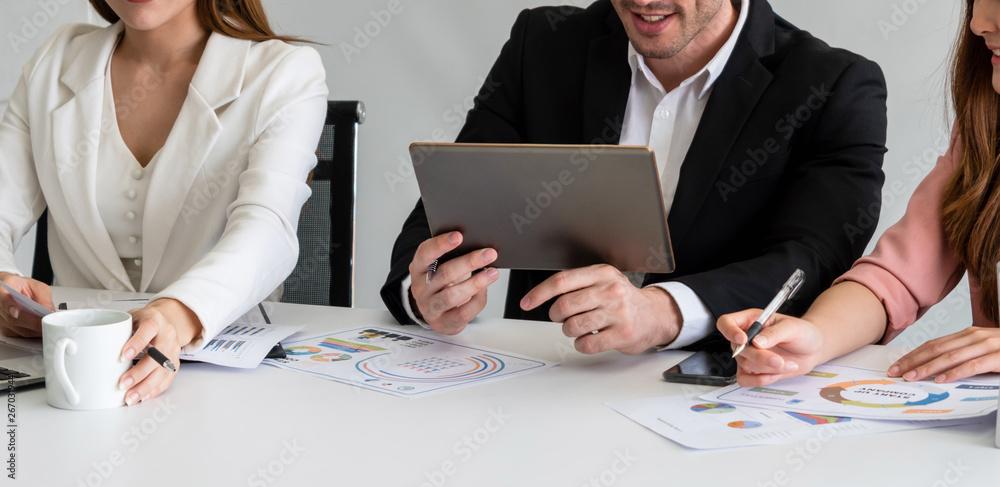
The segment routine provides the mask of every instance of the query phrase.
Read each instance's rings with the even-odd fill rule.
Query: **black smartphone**
[[[712,352],[706,351],[699,351],[662,373],[665,381],[702,385],[724,386],[735,382],[737,371],[737,363],[731,352],[721,351]]]

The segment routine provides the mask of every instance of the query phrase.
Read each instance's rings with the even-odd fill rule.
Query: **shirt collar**
[[[706,65],[702,70],[682,82],[679,87],[683,87],[696,82],[702,85],[693,87],[699,99],[703,98],[710,90],[724,69],[735,48],[736,43],[745,24],[748,16],[750,0],[741,0],[740,5],[740,11],[737,23],[730,36],[712,59]],[[632,71],[633,81],[639,71],[645,78],[662,92],[664,91],[659,81],[645,63],[643,56],[637,52],[631,42],[628,42],[628,62]]]

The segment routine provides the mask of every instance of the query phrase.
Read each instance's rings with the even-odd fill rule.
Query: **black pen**
[[[147,355],[151,357],[160,365],[172,372],[176,372],[177,370],[175,366],[170,359],[169,359],[158,350],[154,347],[150,346],[146,351]]]
[[[731,357],[736,358],[751,342],[763,328],[763,323],[767,322],[771,317],[787,300],[792,298],[801,286],[804,281],[805,274],[798,268],[786,282],[756,320],[746,332],[747,340],[736,349]]]

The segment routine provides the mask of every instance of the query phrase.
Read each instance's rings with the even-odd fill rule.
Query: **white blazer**
[[[142,231],[142,288],[133,289],[100,216],[96,201],[97,148],[104,104],[105,69],[122,28],[121,22],[105,28],[82,24],[65,25],[40,48],[25,68],[0,125],[0,271],[18,273],[12,252],[46,207],[49,211],[49,249],[56,285],[151,293],[180,300],[199,316],[205,332],[189,348],[193,349],[274,291],[294,268],[298,252],[296,229],[301,208],[311,192],[305,180],[316,163],[315,152],[326,114],[327,91],[324,68],[316,50],[275,41],[255,43],[211,33],[179,115],[151,173]],[[141,111],[141,91],[130,94]]]

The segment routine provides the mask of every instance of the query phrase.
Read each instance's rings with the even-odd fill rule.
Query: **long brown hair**
[[[230,37],[254,41],[263,41],[275,39],[290,42],[308,42],[301,39],[275,34],[271,28],[260,0],[196,0],[197,15],[202,25],[211,30]],[[120,18],[107,3],[106,0],[89,0],[92,6],[102,18],[114,25]]]
[[[980,306],[983,313],[995,323],[1000,321],[998,306],[998,288],[996,266],[1000,258],[1000,140],[1000,96],[992,86],[993,68],[989,62],[990,52],[982,39],[971,31],[974,0],[967,0],[965,20],[955,48],[951,76],[952,99],[956,113],[956,122],[962,147],[959,165],[946,188],[942,204],[942,223],[946,237],[968,269],[971,277],[978,279],[982,293]]]

